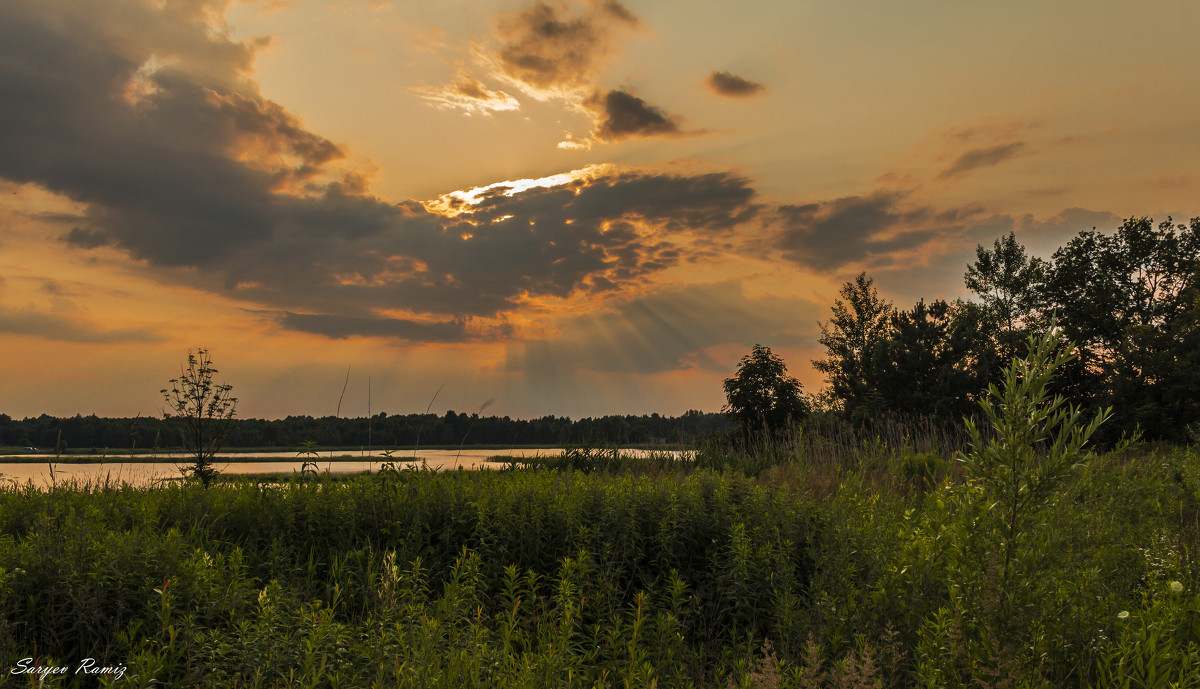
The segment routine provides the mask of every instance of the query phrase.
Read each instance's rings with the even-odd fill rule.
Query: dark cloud
[[[158,334],[143,329],[107,329],[76,314],[67,315],[43,312],[30,309],[16,309],[0,306],[0,333],[39,337],[47,340],[80,343],[111,343],[156,342],[162,339]]]
[[[113,242],[112,238],[102,232],[78,227],[74,227],[70,231],[59,237],[59,240],[83,249],[92,249],[104,246],[111,245]]]
[[[0,94],[0,176],[19,182],[35,183],[87,205],[87,223],[74,238],[93,242],[103,235],[141,259],[168,265],[211,265],[270,236],[272,191],[285,182],[310,179],[315,169],[339,154],[337,146],[300,128],[295,119],[261,97],[241,76],[250,67],[254,46],[233,42],[207,24],[203,4],[154,6],[136,2],[78,3],[65,2],[7,3],[0,7]],[[138,99],[127,96],[134,82],[143,83]]]
[[[848,264],[865,262],[876,265],[885,265],[892,260],[894,252],[916,248],[930,240],[937,233],[927,225],[954,221],[954,217],[938,219],[935,212],[927,207],[902,208],[904,194],[899,192],[879,192],[868,195],[845,197],[829,202],[782,206],[777,210],[781,229],[777,244],[785,257],[809,268],[822,271],[835,271]],[[971,212],[964,209],[954,214]]]
[[[962,175],[979,168],[993,166],[1017,156],[1026,145],[1022,140],[983,148],[972,149],[960,155],[953,163],[938,174],[938,179],[948,179]]]
[[[492,189],[473,205],[449,204],[462,212],[449,218],[415,204],[395,206],[357,198],[350,206],[358,217],[330,215],[309,229],[299,225],[310,222],[313,210],[296,212],[295,229],[263,251],[247,252],[232,260],[223,278],[228,291],[248,299],[286,309],[342,314],[369,320],[376,309],[402,308],[446,319],[498,315],[515,308],[527,296],[565,297],[577,292],[597,294],[636,284],[661,271],[703,254],[740,224],[753,219],[759,211],[746,180],[723,173],[690,176],[625,172],[597,176],[558,186],[536,187],[517,193],[503,187]],[[354,242],[323,230],[327,226],[363,228]],[[362,321],[340,321],[341,333],[358,323],[365,326],[363,334],[379,333],[377,327]],[[328,207],[330,199],[306,200],[307,204]]]
[[[712,71],[704,83],[715,93],[722,96],[739,98],[753,96],[765,92],[766,88],[764,85],[724,71]]]
[[[692,368],[710,371],[726,371],[725,365],[714,360],[704,351],[716,345],[731,344],[748,347],[758,341],[780,346],[810,343],[797,332],[817,318],[819,309],[810,303],[778,297],[747,298],[739,282],[729,281],[720,283],[683,286],[615,304],[611,310],[568,319],[555,325],[562,335],[554,340],[533,340],[510,346],[506,363],[507,369],[546,379],[581,371],[648,374]]]
[[[593,114],[595,125],[592,135],[593,140],[609,142],[622,140],[627,138],[660,135],[678,135],[682,133],[680,127],[680,118],[666,113],[660,109],[650,105],[640,98],[621,90],[614,90],[603,94],[597,93],[583,103],[584,108]]]
[[[85,205],[85,211],[59,239],[80,250],[112,245],[142,261],[143,269],[163,280],[179,281],[288,313],[284,325],[337,337],[354,333],[442,341],[465,337],[462,323],[471,316],[500,317],[527,298],[620,290],[667,268],[712,253],[721,236],[758,213],[748,180],[727,173],[676,175],[636,171],[592,173],[569,184],[520,190],[494,188],[474,205],[460,203],[433,210],[417,202],[389,203],[370,195],[362,180],[331,167],[345,153],[339,146],[305,129],[299,119],[265,98],[245,78],[254,50],[212,29],[210,14],[134,2],[78,3],[63,1],[0,6],[0,178],[37,184]],[[649,127],[616,107],[610,129],[613,136]],[[593,10],[622,25],[632,20],[612,3]],[[549,22],[536,33],[545,39],[579,30]],[[420,315],[415,321],[381,319],[380,314],[397,310]],[[459,84],[465,96],[476,86]]]
[[[489,55],[503,77],[534,91],[561,93],[574,90],[588,89],[598,81],[599,73],[612,54],[614,33],[619,29],[638,26],[640,22],[628,9],[614,0],[592,4],[584,14],[574,17],[564,5],[538,2],[524,10],[499,15],[495,23],[495,35],[502,45]]]
[[[502,187],[469,208],[471,221],[495,226],[505,216],[514,216],[510,222],[526,219],[535,227],[590,227],[603,233],[611,243],[637,239],[626,220],[642,221],[657,229],[656,236],[667,239],[671,234],[691,232],[710,237],[718,236],[754,219],[762,209],[755,201],[756,192],[748,179],[726,172],[682,174],[633,170],[615,170],[595,174],[565,185],[535,188],[511,195]]]
[[[288,329],[322,335],[330,338],[343,339],[352,336],[371,336],[431,342],[459,342],[466,339],[463,323],[459,321],[451,321],[427,323],[395,318],[365,318],[334,315],[285,313],[280,320],[281,325]]]
[[[633,137],[681,135],[681,120],[625,90],[601,88],[605,68],[615,53],[614,40],[620,31],[639,26],[640,22],[634,14],[615,0],[590,4],[582,14],[575,15],[564,5],[539,2],[522,11],[502,13],[495,22],[495,37],[501,46],[484,54],[496,76],[513,84],[540,99],[559,98],[588,113],[594,119],[590,137],[579,139],[570,137],[559,145],[564,148],[586,148],[598,142],[614,142]]]
[[[306,181],[322,170],[323,165],[345,156],[344,151],[331,141],[303,129],[297,117],[273,102],[236,92],[221,94],[209,91],[206,95],[206,102],[217,111],[216,119],[223,119],[233,128],[232,145],[237,149],[252,151],[256,167],[261,167],[268,171],[276,185]]]

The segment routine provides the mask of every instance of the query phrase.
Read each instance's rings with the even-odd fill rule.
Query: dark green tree
[[[168,407],[163,413],[165,420],[175,422],[181,435],[184,452],[192,457],[191,474],[208,486],[218,473],[213,467],[213,460],[224,441],[236,412],[237,398],[231,396],[232,385],[214,383],[214,375],[219,371],[212,366],[211,356],[206,348],[198,348],[195,354],[189,351],[186,366],[181,366],[181,375],[169,381],[171,387],[160,390]]]
[[[964,278],[966,287],[979,296],[981,305],[992,326],[988,328],[1000,358],[999,369],[1021,351],[1030,327],[1036,324],[1040,299],[1039,285],[1045,270],[1045,262],[1038,258],[1031,258],[1026,254],[1025,247],[1017,242],[1014,233],[1010,232],[1008,236],[996,239],[991,250],[977,245],[977,260],[968,266]]]
[[[739,363],[735,375],[725,380],[723,386],[728,401],[723,411],[736,421],[743,433],[749,434],[761,431],[773,434],[785,429],[808,414],[808,406],[801,393],[802,384],[796,379],[787,375],[787,368],[782,358],[772,353],[768,347],[756,344],[749,355],[744,356]]]
[[[1196,359],[1198,293],[1200,289],[1200,218],[1193,218],[1189,225],[1174,225],[1170,218],[1156,225],[1151,218],[1130,218],[1113,234],[1083,231],[1054,254],[1041,290],[1047,307],[1055,311],[1067,337],[1078,343],[1079,358],[1066,368],[1064,392],[1095,408],[1114,406],[1113,429],[1127,431],[1140,424],[1149,437],[1183,440],[1186,426],[1199,420],[1195,404],[1190,403],[1200,385],[1200,371]]]
[[[879,395],[876,364],[877,347],[891,335],[893,305],[879,296],[872,279],[861,273],[855,279],[844,284],[832,308],[832,318],[826,323],[818,323],[822,334],[819,341],[827,350],[826,358],[813,361],[814,368],[825,374],[832,396],[841,403],[844,411],[852,418],[862,418],[882,410],[886,406]]]
[[[910,310],[892,312],[890,336],[879,341],[874,351],[874,367],[879,398],[889,411],[915,415],[932,416],[953,422],[972,412],[979,392],[987,387],[989,374],[996,358],[983,326],[986,318],[981,307],[975,304],[937,300],[927,305],[922,299]]]

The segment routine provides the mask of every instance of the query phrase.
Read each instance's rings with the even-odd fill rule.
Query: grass
[[[949,686],[975,671],[980,678],[1014,672],[1002,648],[978,649],[969,615],[987,615],[987,581],[973,583],[977,604],[954,606],[965,565],[942,542],[963,508],[956,497],[970,483],[913,470],[899,450],[879,469],[872,455],[847,464],[782,462],[754,471],[761,461],[727,447],[720,468],[640,460],[584,451],[543,466],[483,472],[382,471],[370,476],[303,476],[284,481],[232,479],[207,489],[185,482],[148,491],[108,484],[0,491],[0,656],[9,668],[26,656],[74,668],[83,657],[126,666],[120,686],[375,686],[860,686]],[[1191,687],[1197,632],[1200,460],[1191,449],[1145,449],[1098,458],[1053,508],[1054,532],[1039,535],[1057,556],[1038,560],[1040,579],[1055,583],[1021,620],[1046,650],[1030,676],[1052,686],[1115,686],[1114,674],[1151,666]],[[44,686],[70,686],[73,677],[49,676]]]
[[[798,595],[811,519],[801,508],[743,477],[696,474],[662,482],[549,471],[440,473],[398,470],[367,478],[267,485],[240,481],[211,488],[180,484],[150,491],[108,487],[7,490],[0,498],[5,538],[2,649],[10,660],[33,653],[70,662],[82,657],[129,658],[128,680],[139,677],[188,685],[199,678],[251,681],[250,669],[280,681],[310,661],[313,680],[341,667],[359,680],[403,684],[412,665],[455,652],[471,663],[496,650],[491,644],[461,646],[462,634],[485,637],[532,663],[553,660],[580,673],[628,672],[626,651],[649,652],[650,637],[680,629],[678,653],[703,677],[718,672],[726,638],[763,639],[774,595]],[[660,604],[673,590],[679,614],[668,620]],[[267,641],[283,628],[295,628],[290,642]],[[348,658],[344,665],[328,665],[340,653]],[[314,633],[333,647],[314,646]],[[791,579],[780,579],[776,571],[795,571]]]

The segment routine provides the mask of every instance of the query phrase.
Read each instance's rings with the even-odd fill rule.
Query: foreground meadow
[[[0,658],[7,682],[18,686],[397,687],[1200,687],[1200,455],[1191,447],[1128,446],[1097,456],[1084,446],[1105,415],[1088,420],[1045,391],[1065,355],[1049,337],[1008,370],[1003,386],[982,403],[980,423],[955,430],[890,423],[848,432],[815,418],[791,434],[760,442],[714,441],[696,452],[635,458],[612,451],[576,450],[533,464],[511,463],[495,471],[384,470],[351,478],[306,472],[284,481],[232,479],[145,489],[103,484],[0,490]]]
[[[10,669],[27,657],[71,672],[45,677],[44,687],[85,682],[74,672],[83,658],[123,669],[98,681],[119,686],[831,687],[1004,685],[1006,680],[1053,686],[1200,686],[1197,547],[1200,524],[1200,459],[1193,450],[1142,448],[1096,457],[1042,506],[1011,554],[1019,576],[1001,579],[997,535],[983,530],[979,489],[935,455],[878,442],[864,444],[841,464],[804,462],[804,445],[775,446],[768,466],[728,448],[709,448],[685,460],[631,460],[579,451],[548,467],[473,472],[387,471],[347,480],[328,476],[277,484],[231,481],[205,489],[195,483],[148,490],[109,486],[8,489],[0,493],[0,655]],[[17,686],[35,686],[38,674],[6,676]]]

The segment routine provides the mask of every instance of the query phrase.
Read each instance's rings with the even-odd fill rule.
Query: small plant
[[[984,441],[984,435],[971,419],[965,421],[970,438],[971,452],[960,457],[971,477],[981,485],[988,501],[994,506],[988,512],[996,517],[995,532],[1001,552],[999,576],[1002,588],[1011,591],[1018,545],[1024,540],[1037,512],[1048,504],[1071,473],[1080,467],[1088,455],[1083,448],[1095,431],[1111,414],[1111,408],[1099,411],[1090,422],[1084,422],[1081,411],[1059,395],[1051,396],[1050,385],[1057,369],[1075,358],[1074,344],[1063,340],[1056,328],[1051,327],[1044,335],[1029,338],[1029,352],[1026,358],[1016,360],[1004,371],[1003,392],[993,384],[979,404],[994,436]],[[1006,595],[1004,612],[1010,613],[1014,601]]]
[[[1132,614],[1125,609],[1115,616],[1114,642],[1099,661],[1100,686],[1136,686],[1151,689],[1200,689],[1200,644],[1196,640],[1200,631],[1200,597],[1186,593],[1182,582],[1173,581],[1146,593],[1141,609]]]
[[[979,402],[987,427],[983,429],[967,419],[970,451],[958,457],[967,469],[967,484],[945,488],[932,499],[946,511],[933,522],[949,536],[948,605],[927,618],[918,646],[920,683],[935,686],[956,685],[968,676],[1040,684],[1049,643],[1043,630],[1068,611],[1070,601],[1054,574],[1053,516],[1067,494],[1067,482],[1091,457],[1083,447],[1111,412],[1106,408],[1086,422],[1081,411],[1050,390],[1056,371],[1075,357],[1074,347],[1053,328],[1029,339],[1028,354],[1007,366],[1001,386],[990,385],[987,396]]]
[[[207,349],[199,347],[195,353],[189,351],[186,366],[181,366],[181,375],[169,381],[171,387],[160,390],[168,407],[163,413],[164,419],[176,422],[180,430],[184,452],[193,458],[189,471],[207,487],[218,473],[213,467],[213,460],[224,441],[236,412],[237,398],[231,396],[232,385],[215,383],[213,379],[218,370],[213,367],[211,357]]]
[[[949,468],[949,464],[942,456],[935,452],[916,452],[906,447],[898,459],[898,469],[905,480],[927,487],[935,486],[946,474]]]
[[[301,470],[301,476],[305,475],[311,472],[315,477],[319,472],[315,461],[318,457],[318,454],[316,442],[311,440],[302,441],[301,450],[297,453],[297,457],[304,457]]]

